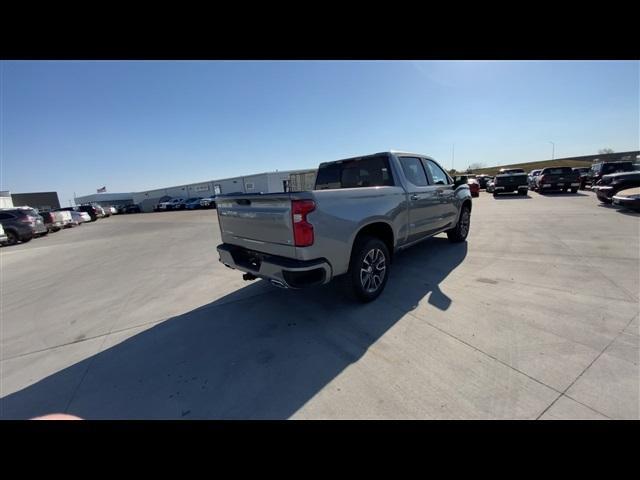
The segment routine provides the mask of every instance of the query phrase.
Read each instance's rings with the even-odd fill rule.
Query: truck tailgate
[[[278,193],[274,194],[252,195],[240,195],[229,197],[222,197],[217,200],[217,209],[223,242],[241,246],[270,254],[295,256],[295,251],[292,224],[290,195],[286,193]]]

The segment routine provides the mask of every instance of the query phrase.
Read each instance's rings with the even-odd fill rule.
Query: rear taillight
[[[544,176],[546,175],[542,175],[541,177],[540,175],[540,182],[543,183],[544,183],[546,177]]]
[[[307,221],[307,215],[311,212],[315,210],[315,202],[311,200],[292,200],[291,204],[293,225],[294,241],[295,246],[300,247],[304,247],[312,245],[314,241],[314,236],[313,225]]]
[[[36,219],[35,217],[29,216],[25,216],[19,220],[20,222],[25,223],[31,224],[35,223]]]

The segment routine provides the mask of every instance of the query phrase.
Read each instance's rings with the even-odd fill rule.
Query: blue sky
[[[450,169],[455,143],[455,168],[462,169],[475,162],[491,165],[548,159],[555,141],[555,158],[595,153],[606,146],[616,151],[639,150],[640,84],[639,62],[631,61],[464,61],[374,61],[359,62],[265,61],[248,62],[126,61],[4,61],[0,63],[1,99],[0,189],[15,192],[56,190],[65,205],[72,196],[92,193],[104,184],[110,192],[133,191],[265,171],[315,167],[320,162],[390,149],[406,149],[431,155]]]

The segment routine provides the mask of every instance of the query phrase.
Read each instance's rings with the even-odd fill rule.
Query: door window
[[[447,174],[434,162],[425,158],[423,161],[426,169],[430,172],[431,177],[433,184],[438,185],[446,185],[450,184],[450,180]]]
[[[413,157],[399,157],[400,163],[404,172],[405,176],[409,182],[416,186],[428,186],[428,181],[424,169],[421,163],[419,158]]]

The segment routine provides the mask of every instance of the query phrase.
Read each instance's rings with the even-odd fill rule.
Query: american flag
[[[97,191],[97,193],[105,193],[106,191],[106,186],[101,187],[103,188],[98,188]]]

